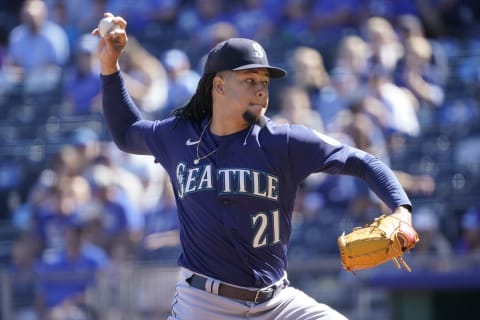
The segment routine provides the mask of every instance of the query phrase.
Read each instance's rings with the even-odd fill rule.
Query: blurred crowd
[[[272,63],[283,66],[289,73],[287,79],[272,83],[269,116],[278,122],[304,124],[334,138],[374,154],[391,166],[414,202],[414,224],[420,234],[421,242],[412,254],[446,257],[452,254],[467,255],[480,253],[480,201],[467,193],[479,185],[480,167],[477,156],[480,149],[479,127],[480,43],[479,32],[480,2],[464,0],[346,0],[342,1],[318,0],[135,0],[25,0],[1,2],[0,7],[0,135],[5,143],[0,161],[1,217],[14,231],[11,249],[4,260],[9,272],[24,280],[15,284],[17,319],[62,319],[62,311],[92,316],[85,301],[85,290],[94,280],[93,274],[101,270],[113,270],[124,261],[174,262],[180,251],[175,203],[168,176],[151,158],[124,154],[113,146],[103,125],[90,121],[101,118],[101,84],[96,53],[98,38],[90,35],[105,11],[122,16],[128,21],[129,41],[120,63],[130,95],[147,118],[164,118],[190,98],[202,73],[205,54],[215,43],[233,36],[254,38],[263,44]],[[387,208],[361,182],[353,178],[317,174],[305,180],[298,192],[290,254],[293,259],[313,258],[337,252],[336,239],[341,232],[370,222]],[[19,165],[25,154],[15,155],[16,146],[40,143],[46,151],[36,161],[35,171]],[[463,194],[462,203],[449,203],[449,196]],[[35,274],[41,280],[33,287],[30,281]],[[51,138],[52,131],[59,131],[61,137]],[[38,153],[28,154],[30,163]]]

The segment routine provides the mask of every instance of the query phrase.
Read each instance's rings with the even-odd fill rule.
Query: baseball
[[[98,26],[99,32],[102,37],[106,36],[105,35],[119,27],[118,25],[113,22],[113,17],[105,17],[100,20]]]

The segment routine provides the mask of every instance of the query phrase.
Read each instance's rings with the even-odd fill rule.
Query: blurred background
[[[215,43],[233,36],[255,38],[265,47],[271,64],[282,66],[290,73],[287,78],[272,82],[268,115],[277,121],[304,124],[377,156],[393,169],[414,203],[414,223],[422,241],[404,258],[414,271],[396,270],[392,262],[354,275],[341,269],[336,240],[342,232],[370,222],[386,208],[361,182],[352,178],[314,174],[300,186],[295,208],[289,270],[291,282],[320,301],[330,304],[352,319],[389,320],[470,319],[475,316],[480,293],[480,2],[472,0],[134,0],[1,0],[0,11],[0,320],[57,320],[162,319],[168,312],[174,291],[179,243],[175,205],[167,176],[152,158],[124,154],[113,146],[101,115],[101,85],[96,54],[97,38],[90,35],[105,11],[126,17],[129,42],[120,62],[129,91],[146,118],[161,120],[191,97],[201,74],[205,55]]]

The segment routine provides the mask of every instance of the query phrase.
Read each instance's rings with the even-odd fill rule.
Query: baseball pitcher
[[[113,140],[119,148],[125,152],[153,156],[154,161],[165,167],[172,181],[181,226],[180,233],[182,252],[178,260],[181,271],[169,319],[203,319],[214,320],[255,319],[259,320],[276,319],[292,320],[309,319],[341,320],[346,318],[335,310],[289,285],[287,274],[287,248],[291,232],[292,214],[297,187],[311,173],[320,172],[355,176],[363,180],[392,210],[389,220],[391,227],[385,236],[398,241],[399,248],[390,259],[398,257],[416,242],[416,233],[411,224],[411,203],[391,170],[375,157],[301,125],[275,124],[265,116],[269,100],[269,84],[272,79],[284,77],[287,72],[269,64],[266,53],[260,44],[249,39],[233,38],[217,44],[208,54],[203,74],[195,93],[187,104],[174,111],[172,117],[151,122],[144,119],[130,97],[123,80],[118,60],[128,40],[125,19],[106,13],[118,27],[108,29],[99,43],[99,55],[103,85],[103,112]],[[345,236],[338,241],[345,246],[363,247]],[[346,264],[349,257],[355,254],[356,250],[347,254]],[[360,267],[346,265],[349,271]],[[98,35],[98,28],[91,32]]]

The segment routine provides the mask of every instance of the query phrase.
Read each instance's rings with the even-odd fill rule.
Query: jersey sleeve
[[[406,193],[391,169],[380,160],[372,155],[368,153],[340,142],[335,139],[311,129],[297,125],[291,125],[288,137],[288,151],[291,162],[292,170],[297,179],[305,179],[310,173],[317,172],[323,172],[331,174],[340,174],[354,176],[363,180],[372,191],[392,210],[402,205],[411,209],[411,203]]]
[[[119,149],[125,152],[146,155],[152,154],[144,139],[144,133],[153,130],[155,123],[152,121],[144,120],[140,112],[128,93],[120,72],[109,75],[101,75],[103,92],[103,114],[112,139]]]
[[[288,158],[290,159],[293,175],[297,181],[301,181],[313,172],[337,173],[341,173],[348,156],[351,151],[348,146],[341,143],[337,140],[321,133],[313,129],[300,125],[289,125],[287,132]]]

